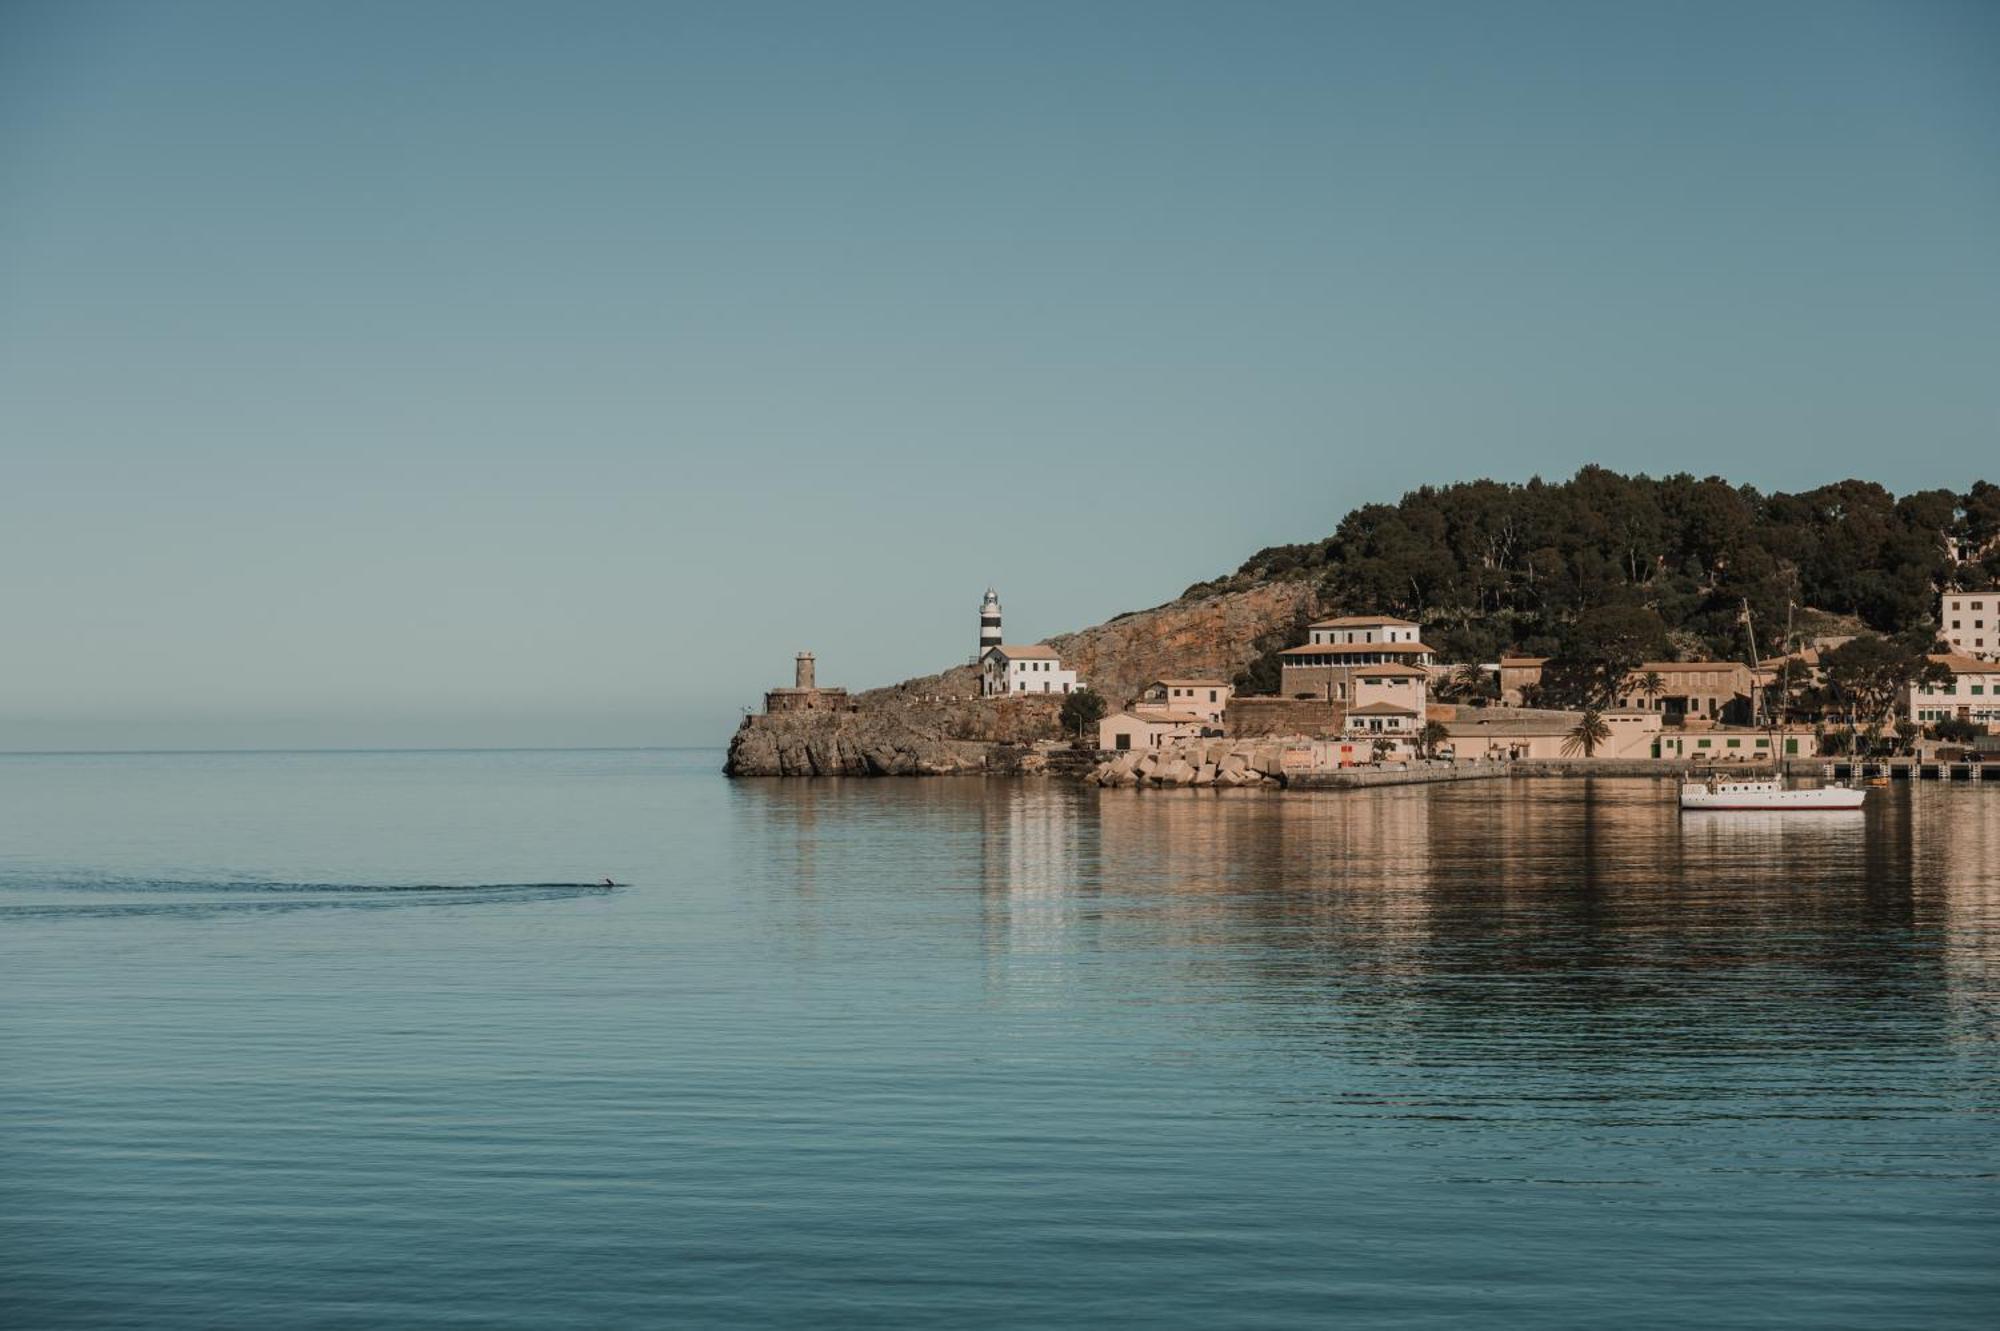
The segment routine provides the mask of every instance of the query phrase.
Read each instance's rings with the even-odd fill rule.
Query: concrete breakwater
[[[1441,761],[1373,766],[1316,767],[1311,764],[1313,748],[1309,740],[1211,739],[1181,741],[1155,750],[1117,754],[1100,763],[1086,778],[1101,786],[1286,787],[1293,789],[1350,789],[1504,777],[1508,771],[1506,763],[1487,761],[1456,763]]]
[[[1155,750],[1124,752],[1101,764],[1086,778],[1102,786],[1167,785],[1236,787],[1281,785],[1286,745],[1271,741],[1215,739],[1199,741],[1183,741]]]

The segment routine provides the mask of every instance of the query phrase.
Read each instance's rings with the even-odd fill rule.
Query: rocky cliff
[[[1048,640],[1070,666],[1115,709],[1153,680],[1163,677],[1215,677],[1229,682],[1262,652],[1257,640],[1276,635],[1303,642],[1303,628],[1319,608],[1312,585],[1302,582],[1274,582],[1238,591],[1186,598],[1146,611],[1121,616],[1106,623]]]
[[[725,769],[730,775],[886,775],[959,773],[1011,766],[996,750],[1059,739],[1059,698],[979,699],[977,670],[959,666],[853,696],[853,711],[800,713],[753,718],[732,739]],[[1258,641],[1296,633],[1317,607],[1310,585],[1293,582],[1196,595],[1050,640],[1071,667],[1115,709],[1155,678],[1207,676],[1230,680],[1263,650]]]
[[[915,725],[889,708],[872,711],[841,713],[809,712],[754,718],[732,738],[724,771],[729,776],[828,776],[943,775],[984,771],[989,744],[954,740],[934,730]]]

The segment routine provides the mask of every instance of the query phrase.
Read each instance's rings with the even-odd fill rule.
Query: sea
[[[2000,784],[1879,788],[1861,813],[1681,815],[1661,781],[1520,779],[1356,792],[1098,790],[1046,779],[724,780],[719,750],[0,755],[0,1325],[11,1329],[867,1327],[1991,1328],[2000,1324]]]

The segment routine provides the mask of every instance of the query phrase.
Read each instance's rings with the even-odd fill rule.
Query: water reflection
[[[1432,1057],[1642,1058],[1668,1047],[1794,1052],[1866,1039],[1931,1040],[1944,1030],[1991,1039],[2000,962],[2000,801],[1992,790],[1929,788],[1884,790],[1857,814],[1680,814],[1669,786],[1645,780],[1519,781],[1355,793],[1085,790],[1059,782],[776,782],[753,787],[758,836],[789,872],[788,894],[809,899],[830,854],[844,883],[875,854],[924,857],[938,886],[973,882],[988,980],[1016,1000],[1099,996],[1081,960],[1099,951],[1118,955],[1130,991],[1252,1011],[1265,1029],[1359,1044],[1386,1057],[1394,1040],[1423,1039]]]

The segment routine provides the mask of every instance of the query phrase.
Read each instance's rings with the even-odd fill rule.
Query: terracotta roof
[[[1987,661],[1960,654],[1941,654],[1928,657],[1932,662],[1943,666],[1955,675],[1982,674],[2000,674],[2000,661]]]
[[[1545,665],[1550,658],[1542,657],[1514,657],[1502,656],[1499,660],[1499,667],[1504,668],[1520,668]]]
[[[1393,654],[1433,654],[1433,649],[1422,643],[1397,643],[1311,644],[1285,649],[1279,655],[1316,654],[1350,655],[1374,652]]]
[[[1421,627],[1412,621],[1385,615],[1351,615],[1313,622],[1308,627],[1314,629],[1378,626],[1411,627]]]
[[[1386,702],[1376,702],[1349,709],[1348,716],[1400,715],[1409,716],[1417,715],[1413,709]]]
[[[1422,668],[1399,664],[1386,664],[1364,667],[1355,672],[1355,678],[1429,678],[1430,672]]]
[[[1230,687],[1227,681],[1216,679],[1163,679],[1152,680],[1147,687],[1159,685],[1183,687],[1211,687],[1215,688]]]
[[[1637,679],[1650,671],[1665,674],[1720,670],[1749,669],[1743,663],[1731,661],[1681,661],[1677,662],[1645,662],[1636,667],[1627,678]]]
[[[1038,644],[1030,645],[1006,645],[1002,644],[988,649],[989,653],[998,652],[1010,659],[1059,659],[1059,654],[1053,649],[1045,645]]]
[[[1104,720],[1110,720],[1121,716],[1137,721],[1152,724],[1168,724],[1177,725],[1200,724],[1207,719],[1193,713],[1169,711],[1153,712],[1137,712],[1127,709],[1107,716]]]

